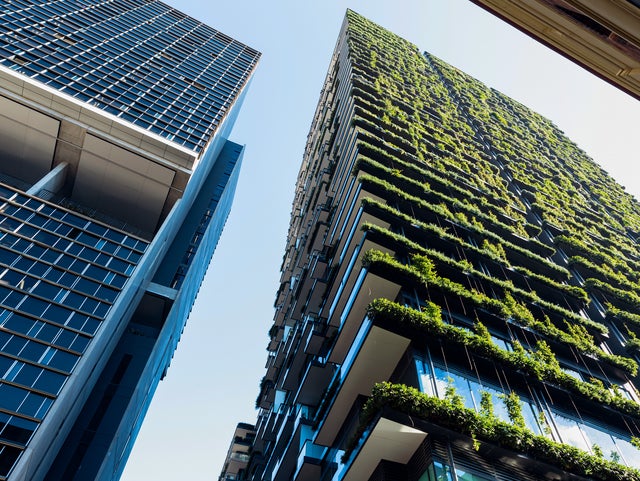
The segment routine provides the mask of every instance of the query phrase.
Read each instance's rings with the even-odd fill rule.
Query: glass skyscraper
[[[158,1],[101,0],[51,1],[0,1],[0,370],[0,480],[105,480],[119,477],[156,386],[167,368],[231,206],[244,148],[227,140],[260,53]]]
[[[549,120],[350,10],[340,33],[312,123],[297,182],[269,342],[266,370],[257,399],[258,415],[248,463],[230,474],[224,467],[220,479],[263,481],[640,481],[640,248],[640,205]]]

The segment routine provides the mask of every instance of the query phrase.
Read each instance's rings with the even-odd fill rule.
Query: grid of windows
[[[0,183],[0,479],[7,476],[18,456],[42,420],[93,337],[148,246],[147,242],[53,204],[24,194]]]
[[[158,1],[110,0],[47,1],[15,0],[11,9],[0,13],[0,62],[30,77],[193,150],[199,151],[204,147],[253,69],[259,57],[258,52]]]
[[[563,443],[571,445],[588,452],[599,452],[607,459],[623,463],[636,468],[640,468],[640,460],[637,456],[637,450],[630,441],[630,436],[624,436],[582,415],[577,406],[573,406],[573,412],[568,412],[569,406],[559,409],[546,399],[548,396],[529,387],[529,394],[518,393],[522,409],[523,419],[528,429],[539,435],[543,434]],[[510,392],[510,388],[489,383],[480,378],[436,362],[430,362],[425,359],[415,358],[421,391],[435,397],[447,398],[450,391],[460,395],[465,406],[481,412],[480,398],[482,392],[490,393],[495,416],[506,422],[511,422],[505,400]]]

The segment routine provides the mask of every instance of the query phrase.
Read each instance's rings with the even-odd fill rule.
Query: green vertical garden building
[[[640,340],[640,205],[550,121],[353,12],[347,12],[312,124],[298,180],[268,349],[266,373],[260,387],[255,440],[243,479],[278,481],[401,480],[430,481],[547,480],[640,480],[640,397],[637,389]]]

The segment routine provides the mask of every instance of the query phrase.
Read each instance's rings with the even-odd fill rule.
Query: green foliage
[[[480,407],[480,414],[483,416],[492,420],[495,419],[494,407],[491,393],[483,390],[480,394],[481,394]]]
[[[523,430],[527,429],[525,421],[522,410],[522,405],[519,396],[515,392],[511,391],[508,395],[506,394],[501,394],[500,396],[503,400],[505,404],[509,417],[514,427]]]
[[[591,448],[594,456],[595,456],[599,458],[604,458],[604,454],[600,446],[596,444],[593,444]]]
[[[457,265],[454,261],[434,251],[430,251],[422,248],[416,244],[406,244],[416,249],[426,253],[412,256],[413,265],[409,267],[402,264],[389,255],[375,251],[365,254],[364,262],[367,267],[370,263],[370,259],[374,258],[380,263],[387,263],[406,275],[421,282],[426,282],[431,286],[437,287],[451,294],[455,294],[479,307],[493,312],[508,319],[513,319],[526,326],[536,329],[539,333],[554,339],[574,346],[585,354],[594,355],[634,375],[638,368],[637,363],[632,359],[625,357],[606,353],[593,343],[593,338],[583,326],[575,327],[575,323],[565,322],[569,328],[569,332],[565,332],[551,324],[547,316],[542,321],[536,320],[526,305],[515,300],[510,291],[506,289],[503,301],[491,298],[477,291],[470,291],[462,285],[437,275],[432,258],[440,260]],[[368,226],[367,229],[381,233],[384,231],[376,226]],[[514,292],[523,293],[503,282],[500,286],[509,288]],[[392,234],[395,239],[402,241],[401,237],[396,234]],[[544,304],[542,300],[535,298],[537,303]],[[422,272],[415,272],[418,268]]]
[[[456,389],[452,378],[448,378],[447,383],[445,390],[445,399],[450,402],[453,407],[459,409],[464,408],[464,400],[463,396],[458,393]]]
[[[536,343],[536,348],[532,354],[532,357],[538,361],[540,365],[546,366],[546,368],[551,370],[555,372],[560,372],[561,368],[559,363],[555,355],[551,349],[546,342],[542,340],[538,340]]]
[[[540,410],[538,414],[538,422],[545,436],[550,437],[552,436],[552,429],[546,415],[544,410]]]
[[[485,413],[479,413],[446,399],[440,399],[427,395],[412,387],[385,382],[374,385],[371,396],[362,409],[358,435],[346,451],[342,461],[347,459],[359,438],[383,407],[388,407],[438,424],[470,437],[475,447],[480,448],[479,442],[497,444],[540,461],[548,463],[568,472],[602,481],[640,481],[640,472],[636,470],[585,452],[574,447],[556,442],[531,432],[521,422],[521,406],[517,395],[506,396],[505,402],[512,404],[513,418],[517,420],[512,425]]]
[[[506,291],[503,299],[504,307],[504,313],[505,317],[512,318],[526,325],[530,325],[536,322],[530,310],[523,304],[516,301],[510,292]]]
[[[590,299],[588,294],[582,287],[561,283],[521,266],[512,266],[512,269],[525,275],[530,278],[540,281],[550,286],[556,290],[574,297],[586,304],[590,304]]]
[[[631,337],[626,341],[625,346],[625,348],[629,351],[640,353],[640,338],[636,337]]]
[[[422,308],[422,312],[431,319],[437,322],[442,322],[442,312],[440,306],[428,300]]]
[[[481,338],[489,342],[493,342],[489,331],[484,324],[478,321],[474,325],[475,330],[477,335]]]
[[[507,262],[507,259],[505,251],[501,243],[494,243],[496,244],[490,242],[486,239],[484,239],[482,245],[483,250],[487,251],[493,258],[502,260]]]
[[[633,291],[616,288],[605,282],[592,278],[585,279],[585,286],[603,291],[612,295],[635,308],[640,308],[640,295]]]
[[[371,50],[370,56],[371,54],[370,63],[370,67],[373,69],[375,69],[377,65],[377,63],[378,55],[376,50]]]
[[[432,251],[428,251],[415,245],[425,253],[412,256],[412,266],[407,266],[401,263],[388,254],[377,251],[366,252],[363,259],[363,265],[368,268],[374,262],[394,269],[406,277],[422,283],[427,283],[432,287],[436,287],[450,294],[456,295],[482,308],[508,319],[513,319],[525,326],[532,327],[545,336],[574,346],[586,354],[593,355],[634,375],[637,373],[638,365],[634,360],[623,356],[613,355],[605,352],[593,343],[593,338],[584,327],[575,327],[573,323],[565,321],[566,326],[571,326],[568,333],[554,326],[546,316],[542,321],[536,320],[525,304],[517,302],[509,290],[505,291],[505,298],[501,301],[490,297],[478,291],[471,291],[462,285],[437,275],[431,257],[448,259],[448,262],[456,262]],[[509,288],[513,292],[523,293],[506,283],[502,283],[498,286]],[[382,232],[379,228],[371,226],[371,230]],[[542,300],[535,298],[537,303],[543,304]],[[575,322],[575,317],[570,319]]]
[[[607,310],[607,314],[612,317],[617,318],[624,321],[628,321],[632,323],[640,325],[640,314],[633,313],[617,308],[608,302],[606,305]]]
[[[429,257],[420,254],[412,255],[412,264],[414,267],[426,282],[436,281],[437,277],[433,263]]]
[[[439,315],[432,317],[427,313],[406,307],[386,299],[376,299],[368,306],[367,315],[372,319],[382,319],[415,329],[435,338],[442,338],[465,347],[469,351],[509,367],[530,374],[532,378],[551,383],[577,394],[609,406],[621,412],[640,418],[640,404],[611,392],[598,379],[593,379],[589,382],[581,381],[562,371],[554,355],[544,341],[539,341],[533,353],[528,353],[517,341],[513,341],[512,352],[500,348],[483,334],[475,334],[463,328],[444,323]]]

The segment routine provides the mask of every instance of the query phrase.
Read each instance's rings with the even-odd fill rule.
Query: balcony
[[[381,416],[364,439],[359,450],[354,456],[343,477],[343,481],[357,481],[369,479],[382,459],[403,464],[407,464],[427,435],[427,433],[415,428],[386,418]]]
[[[400,291],[400,285],[370,272],[365,269],[360,269],[359,274],[356,279],[350,280],[359,271],[355,270],[346,283],[347,287],[343,293],[342,298],[336,302],[337,308],[333,311],[335,322],[339,324],[340,328],[335,344],[329,356],[329,361],[338,364],[342,364],[365,318],[367,307],[374,299],[380,298],[395,299]],[[365,241],[362,251],[375,245]],[[352,285],[351,289],[347,288]]]
[[[306,340],[304,343],[304,349],[305,353],[313,355],[319,354],[325,340],[326,324],[326,319],[316,318],[314,314],[310,316],[307,316],[307,319],[312,318],[307,324],[310,328],[306,331]]]
[[[308,365],[295,398],[296,402],[311,406],[317,406],[321,400],[323,394],[325,390],[329,385],[336,372],[336,366],[333,364],[327,364],[317,359],[313,359]]]
[[[349,351],[342,367],[336,374],[339,386],[334,398],[330,403],[325,417],[319,428],[315,441],[318,445],[331,446],[354,403],[360,395],[369,396],[375,383],[389,379],[410,344],[410,339],[373,325],[370,320],[366,318],[352,343]]]
[[[316,457],[317,463],[312,462],[314,452],[315,453],[321,454],[320,448],[316,446],[314,449],[310,441],[313,431],[311,425],[309,409],[303,405],[298,405],[295,418],[291,418],[289,426],[291,430],[289,434],[284,438],[281,432],[278,437],[280,444],[284,439],[288,439],[285,446],[283,444],[280,450],[281,456],[275,464],[272,473],[271,479],[274,481],[282,481],[294,479],[294,476],[299,476],[301,469],[309,473],[316,472],[313,468],[314,463],[319,469],[319,459]],[[299,479],[310,479],[300,477]],[[308,463],[310,466],[303,466]],[[308,458],[305,462],[305,457]]]
[[[299,454],[295,473],[292,479],[295,481],[319,481],[321,473],[321,461],[326,451],[325,447],[318,446],[307,440],[302,447]]]

